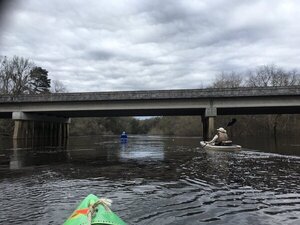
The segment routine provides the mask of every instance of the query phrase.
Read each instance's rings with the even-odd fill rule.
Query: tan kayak
[[[225,146],[221,146],[209,144],[205,143],[207,142],[201,141],[200,140],[200,144],[203,149],[208,150],[225,151],[237,151],[241,150],[241,146],[239,145],[234,144]]]

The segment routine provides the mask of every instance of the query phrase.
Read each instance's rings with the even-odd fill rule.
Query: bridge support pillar
[[[203,140],[207,141],[211,139],[212,139],[213,135],[214,137],[215,132],[215,128],[214,124],[215,118],[217,115],[217,110],[218,109],[210,107],[212,108],[206,108],[205,113],[206,114],[202,116],[203,132]]]
[[[31,138],[44,139],[44,141],[53,144],[57,143],[58,144],[62,143],[64,139],[69,137],[69,129],[70,119],[68,118],[59,117],[42,115],[31,113],[17,112],[13,112],[12,118],[15,122],[14,132],[13,139],[27,139]]]

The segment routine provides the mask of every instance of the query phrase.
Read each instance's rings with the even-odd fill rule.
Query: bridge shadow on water
[[[5,164],[9,165],[9,169],[20,169],[32,166],[45,165],[53,163],[65,162],[68,158],[67,153],[68,139],[56,140],[55,139],[51,140],[42,138],[29,138],[25,139],[21,139],[5,140],[11,144],[6,144],[7,147],[1,155],[0,164],[4,165]]]

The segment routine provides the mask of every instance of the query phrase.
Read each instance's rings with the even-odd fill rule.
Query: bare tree
[[[54,93],[63,93],[67,92],[67,88],[66,87],[61,81],[57,80],[53,80],[52,83],[51,92]]]
[[[30,82],[30,73],[32,69],[35,65],[27,59],[20,57],[14,56],[12,60],[8,65],[9,69],[7,71],[10,73],[6,75],[10,78],[10,86],[9,88],[10,94],[18,95],[24,93],[28,93],[30,92],[27,84]]]
[[[243,74],[232,72],[226,73],[222,73],[217,76],[213,84],[213,87],[218,88],[231,88],[244,86],[253,87],[264,87],[291,86],[300,84],[300,73],[296,70],[286,70],[280,67],[273,65],[264,65],[248,71]],[[272,134],[275,136],[279,133],[278,129],[280,126],[280,131],[288,128],[286,124],[290,124],[290,121],[296,116],[283,115],[279,114],[277,115],[269,115],[259,116],[255,115],[251,116],[239,116],[239,123],[236,127],[237,131],[239,129],[241,130],[237,133],[241,134],[246,129],[248,134],[263,133],[268,134]]]
[[[243,86],[243,78],[241,74],[234,72],[230,72],[228,73],[224,72],[220,73],[222,74],[217,75],[217,76],[213,84],[213,87],[218,88],[234,88],[238,87]]]
[[[10,79],[12,75],[11,74],[13,73],[11,65],[10,67],[8,61],[7,57],[3,57],[1,60],[0,69],[0,90],[2,94],[8,94],[10,93],[10,89],[11,83]]]
[[[14,56],[11,60],[5,57],[0,61],[0,92],[3,94],[17,95],[21,94],[38,93],[48,93],[50,86],[50,79],[48,79],[48,71],[40,67],[36,67],[34,63],[25,58],[21,57]]]
[[[27,59],[22,58],[15,56],[10,60],[6,57],[2,60],[1,72],[0,73],[1,85],[0,89],[3,94],[13,94],[15,95],[23,93],[27,93],[29,92],[28,88],[26,84],[29,82],[30,78],[30,72],[33,66],[33,64]]]
[[[274,86],[272,87],[279,86],[288,86],[299,85],[300,83],[300,75],[298,71],[296,70],[292,70],[288,71],[274,65],[265,65],[259,67],[253,71],[249,71],[247,75],[247,80],[246,82],[247,86],[252,87],[263,87]]]

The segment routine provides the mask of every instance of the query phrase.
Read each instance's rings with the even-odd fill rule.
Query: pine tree
[[[35,67],[31,70],[30,75],[30,87],[31,93],[39,94],[42,93],[50,93],[50,86],[51,81],[48,77],[48,71],[40,67]]]

